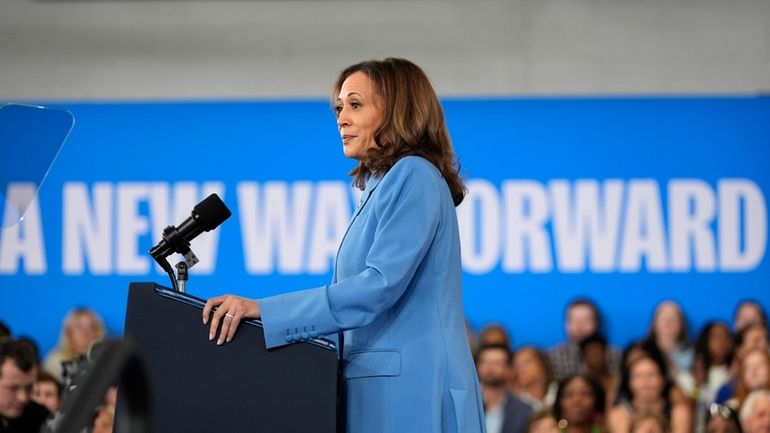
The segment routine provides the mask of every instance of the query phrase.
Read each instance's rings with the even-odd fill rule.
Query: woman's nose
[[[337,122],[338,128],[341,127],[350,125],[349,120],[348,112],[347,109],[343,108],[342,109],[339,113],[337,118]]]

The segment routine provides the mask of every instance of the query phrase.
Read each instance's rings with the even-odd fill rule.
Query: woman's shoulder
[[[394,164],[388,173],[410,173],[415,172],[422,173],[422,172],[435,174],[439,174],[438,169],[428,160],[420,156],[410,155],[402,158]]]

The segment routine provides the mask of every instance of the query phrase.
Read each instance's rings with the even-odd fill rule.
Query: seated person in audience
[[[741,433],[742,430],[740,424],[737,413],[729,407],[715,403],[710,405],[710,406],[706,416],[704,433]]]
[[[744,433],[770,433],[770,391],[762,390],[752,392],[747,398],[739,413],[742,428]]]
[[[584,364],[585,364],[589,375],[593,377],[602,387],[606,395],[605,407],[611,407],[614,402],[618,385],[618,380],[617,375],[611,373],[608,368],[606,355],[607,347],[606,339],[600,333],[595,333],[583,340],[580,344]]]
[[[635,416],[647,413],[655,414],[664,418],[669,424],[671,433],[691,433],[692,425],[692,411],[688,402],[677,392],[671,392],[675,385],[668,379],[666,363],[661,353],[655,353],[655,349],[649,348],[640,345],[636,347],[632,346],[626,351],[628,362],[628,370],[624,371],[617,404],[608,412],[608,428],[613,433],[626,433],[630,432],[632,422]]]
[[[565,312],[565,330],[567,337],[566,341],[552,348],[548,353],[556,381],[572,375],[586,372],[586,368],[582,361],[579,343],[588,336],[597,332],[601,332],[601,316],[597,306],[591,301],[587,299],[577,299],[569,304]],[[616,373],[619,362],[620,355],[617,350],[611,348],[607,351],[609,370]]]
[[[533,346],[525,346],[516,353],[513,360],[513,376],[514,380],[513,393],[526,402],[535,410],[552,407],[558,386],[554,380],[548,357],[543,351]]]
[[[694,353],[688,337],[686,320],[681,308],[675,301],[668,300],[660,303],[656,308],[645,342],[656,345],[665,356],[667,361],[671,378],[675,380],[679,372],[689,372],[692,368]]]
[[[524,433],[527,426],[527,421],[532,411],[531,407],[509,392],[507,386],[507,378],[510,374],[512,354],[507,346],[502,344],[481,346],[477,355],[476,364],[484,406],[487,433]]]
[[[52,414],[57,412],[60,407],[60,399],[62,391],[62,385],[49,373],[42,370],[38,372],[38,376],[33,388],[33,392],[32,399],[37,403],[47,408]]]
[[[527,433],[560,433],[558,425],[553,413],[550,409],[544,409],[532,413],[529,419]]]
[[[511,339],[505,327],[499,324],[491,324],[484,327],[479,334],[477,343],[479,347],[494,345],[503,345],[512,348]]]
[[[703,431],[703,423],[709,406],[716,401],[719,390],[729,382],[732,375],[731,368],[734,350],[734,344],[728,325],[722,322],[714,321],[706,324],[703,328],[696,341],[695,352],[695,358],[692,377],[694,386],[689,393],[695,401],[695,427],[698,432]]]
[[[96,413],[92,426],[91,433],[112,433],[113,429],[114,417],[114,407],[107,405],[103,405],[97,408]]]
[[[757,349],[746,354],[740,364],[735,395],[726,404],[732,408],[739,409],[749,394],[754,391],[759,390],[770,390],[770,355],[767,350]]]
[[[58,380],[62,380],[62,363],[86,354],[91,344],[104,338],[106,331],[101,318],[96,312],[84,307],[79,307],[70,311],[65,318],[62,328],[58,346],[46,355],[43,367]]]
[[[576,375],[564,379],[559,385],[553,410],[561,433],[598,433],[606,431],[604,424],[605,398],[602,388],[593,378],[587,375]]]
[[[665,364],[665,356],[656,345],[647,340],[641,340],[632,343],[626,347],[622,355],[619,385],[616,390],[615,397],[612,406],[620,402],[630,400],[629,379],[630,364],[643,357],[648,356],[656,360],[661,359]],[[669,398],[673,403],[683,402],[690,402],[678,386],[672,386],[669,394]]]
[[[657,414],[649,413],[644,413],[635,416],[632,422],[631,429],[631,433],[667,433],[670,431],[668,421],[663,417]]]
[[[719,389],[715,398],[715,402],[721,404],[728,404],[727,401],[734,397],[740,376],[741,365],[747,353],[756,350],[768,352],[768,329],[763,325],[758,323],[746,326],[739,332],[735,335],[735,349],[730,372],[730,379]]]
[[[49,415],[49,410],[31,400],[33,386],[37,377],[38,363],[36,358],[29,345],[12,340],[8,340],[0,344],[0,432],[39,432]]]
[[[749,325],[741,330],[736,337],[736,357],[741,358],[747,353],[754,350],[759,350],[768,351],[770,348],[770,338],[768,330],[765,324],[758,323]]]
[[[751,300],[746,300],[739,303],[735,310],[733,324],[733,330],[736,334],[746,327],[752,324],[761,324],[766,327],[768,326],[767,317],[762,307],[758,302]]]

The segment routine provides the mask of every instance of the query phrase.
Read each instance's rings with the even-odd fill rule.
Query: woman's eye
[[[334,107],[334,112],[336,113],[340,113],[342,110],[342,106],[340,105],[338,105]]]
[[[357,102],[353,102],[349,105],[352,105],[350,106],[356,109],[361,107],[361,104]]]

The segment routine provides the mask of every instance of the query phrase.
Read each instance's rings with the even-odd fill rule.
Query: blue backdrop
[[[767,196],[770,191],[770,97],[651,98],[444,100],[448,124],[469,188],[469,196],[459,209],[463,246],[465,303],[468,318],[475,327],[499,320],[511,330],[516,344],[533,343],[549,346],[563,339],[562,314],[567,301],[583,295],[593,298],[604,311],[609,339],[620,346],[645,333],[653,307],[664,298],[681,302],[694,331],[710,318],[730,319],[737,301],[753,297],[770,308],[770,269],[767,258]],[[21,224],[0,230],[0,317],[18,334],[32,335],[45,351],[55,344],[62,318],[73,305],[91,306],[103,315],[112,334],[121,333],[129,281],[169,282],[146,254],[166,225],[180,223],[200,199],[217,191],[234,213],[216,232],[205,233],[192,244],[201,261],[194,271],[187,291],[203,298],[226,292],[258,297],[320,285],[330,280],[334,253],[358,197],[346,174],[355,164],[344,158],[331,109],[324,100],[175,103],[86,103],[44,104],[72,111],[77,124]],[[10,197],[26,188],[24,182],[9,183],[5,195]]]

